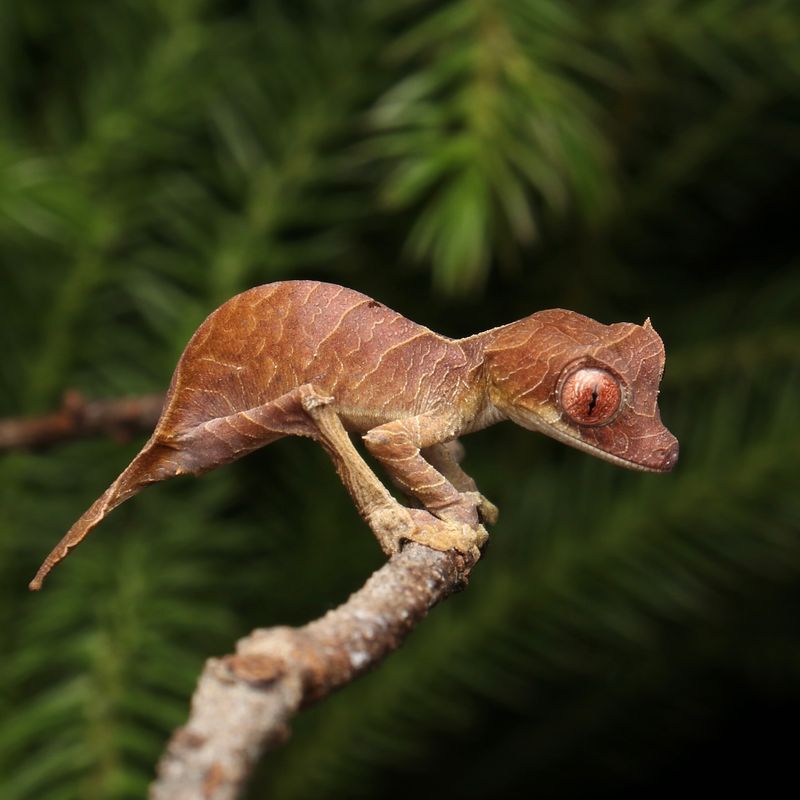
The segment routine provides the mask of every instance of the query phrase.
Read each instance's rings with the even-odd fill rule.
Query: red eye
[[[562,411],[572,421],[581,425],[599,425],[607,423],[613,419],[620,407],[622,399],[622,389],[618,380],[611,374],[603,369],[591,367],[581,367],[568,374],[562,381],[559,391],[559,403]]]

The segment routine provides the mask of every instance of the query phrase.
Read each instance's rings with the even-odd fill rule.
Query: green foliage
[[[726,721],[748,702],[798,707],[800,508],[795,485],[800,461],[800,269],[794,205],[800,171],[800,7],[787,0],[654,0],[648,3],[532,0],[383,0],[376,2],[173,0],[56,3],[30,0],[0,8],[0,415],[34,414],[53,407],[67,387],[98,398],[162,390],[186,340],[205,314],[238,290],[275,279],[312,276],[349,284],[446,333],[465,334],[551,306],[571,307],[606,321],[652,317],[668,348],[662,415],[683,443],[681,463],[671,476],[632,475],[502,425],[468,440],[468,469],[503,513],[469,590],[438,609],[385,666],[299,718],[292,742],[265,764],[251,795],[283,798],[527,794],[558,797],[647,792],[690,747],[706,754]],[[93,440],[43,452],[0,455],[0,793],[3,798],[141,798],[167,734],[182,721],[201,662],[255,626],[307,621],[345,598],[381,560],[321,451],[301,441],[284,441],[203,479],[155,487],[118,511],[56,573],[39,596],[24,589],[43,554],[135,453],[137,444]],[[757,742],[748,740],[749,763],[759,764]]]
[[[410,234],[409,246],[415,257],[431,260],[435,285],[453,292],[483,284],[494,248],[501,255],[507,252],[504,240],[526,243],[536,239],[538,211],[548,210],[561,217],[572,204],[590,216],[598,216],[603,206],[613,201],[615,186],[597,102],[570,71],[598,68],[604,73],[610,68],[600,57],[588,57],[584,44],[589,20],[582,18],[579,10],[548,2],[422,2],[401,4],[400,30],[387,49],[387,60],[402,76],[376,103],[371,115],[376,134],[369,150],[390,165],[382,194],[389,209],[420,205],[420,214]],[[388,3],[390,20],[399,12]]]

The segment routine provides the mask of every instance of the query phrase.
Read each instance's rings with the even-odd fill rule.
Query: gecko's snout
[[[678,440],[673,438],[671,445],[664,449],[661,463],[659,469],[666,472],[671,471],[677,462],[679,457],[680,446]]]

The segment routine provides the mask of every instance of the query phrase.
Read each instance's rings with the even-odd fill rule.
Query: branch
[[[151,787],[150,800],[229,800],[240,797],[260,756],[283,743],[289,736],[288,721],[303,707],[322,698],[366,672],[396,649],[431,607],[465,585],[473,564],[454,551],[440,552],[411,543],[374,574],[345,604],[301,628],[279,627],[255,631],[237,643],[236,654],[208,660],[194,694],[188,724],[174,733],[159,764],[157,776]]]
[[[16,448],[41,448],[76,439],[99,435],[107,435],[124,440],[139,432],[151,432],[159,418],[164,400],[164,394],[107,400],[86,401],[78,392],[70,391],[64,394],[61,410],[45,416],[26,418],[9,418],[0,420],[0,450]]]

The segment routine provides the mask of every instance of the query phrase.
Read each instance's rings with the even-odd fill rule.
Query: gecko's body
[[[663,344],[648,322],[641,326],[625,323],[606,326],[570,311],[552,310],[459,341],[441,336],[355,291],[320,282],[294,281],[264,285],[239,294],[211,314],[192,337],[176,368],[161,417],[152,437],[122,474],[70,530],[44,562],[30,588],[38,589],[44,577],[108,512],[148,484],[184,473],[198,474],[234,460],[285,435],[307,435],[324,445],[360,512],[389,554],[405,540],[473,552],[487,537],[481,521],[493,522],[497,512],[458,465],[457,437],[506,418],[622,465],[652,471],[669,471],[677,459],[677,441],[660,423],[656,402],[664,361]],[[395,501],[355,449],[348,434],[362,434],[366,446],[406,493],[414,497],[424,508],[409,510]]]
[[[443,337],[356,291],[327,283],[292,281],[257,287],[234,297],[209,316],[190,341],[176,369],[159,430],[182,429],[262,405],[308,383],[319,393],[334,398],[338,415],[347,430],[359,434],[392,420],[422,414],[438,414],[446,408],[457,408],[463,418],[474,416],[481,404],[480,377],[482,358],[478,347]],[[202,383],[197,380],[197,365],[204,368]]]

